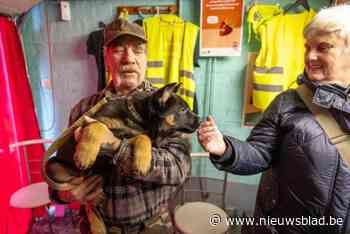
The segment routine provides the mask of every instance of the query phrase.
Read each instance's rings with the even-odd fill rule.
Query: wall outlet
[[[60,4],[61,16],[61,20],[66,21],[70,21],[71,19],[70,3],[67,1],[61,1]]]

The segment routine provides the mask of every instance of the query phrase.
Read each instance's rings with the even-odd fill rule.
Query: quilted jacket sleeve
[[[282,94],[275,99],[264,113],[262,118],[252,131],[252,132],[245,142],[229,136],[224,136],[227,148],[223,156],[210,155],[210,159],[216,168],[234,173],[240,175],[250,175],[259,173],[269,168],[272,162],[276,158],[279,145],[281,130],[280,124],[281,120],[281,116],[280,111],[284,95]]]

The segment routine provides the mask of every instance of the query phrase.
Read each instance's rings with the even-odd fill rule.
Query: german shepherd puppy
[[[172,83],[152,93],[140,92],[129,98],[110,97],[107,103],[102,106],[91,118],[98,120],[83,127],[83,131],[79,142],[76,142],[73,135],[58,151],[57,154],[46,163],[44,171],[44,176],[52,188],[60,190],[69,190],[69,187],[62,188],[60,184],[71,181],[75,177],[100,173],[93,166],[97,158],[100,158],[102,144],[101,139],[105,142],[111,132],[118,138],[129,139],[129,143],[133,145],[133,153],[134,157],[133,166],[134,171],[141,175],[146,175],[150,168],[152,155],[152,145],[160,145],[166,137],[175,133],[192,133],[199,127],[199,117],[189,109],[188,105],[180,97],[175,94],[181,84]],[[57,183],[50,183],[50,178]]]

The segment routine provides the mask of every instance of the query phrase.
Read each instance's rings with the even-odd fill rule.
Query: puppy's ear
[[[160,105],[160,106],[164,106],[168,99],[170,98],[171,94],[177,92],[178,89],[181,84],[182,83],[176,84],[178,83],[171,83],[158,90],[156,94],[158,101]]]
[[[181,82],[177,83],[177,84],[173,91],[175,93],[179,91],[179,88],[180,90],[183,86],[183,84],[184,83]]]

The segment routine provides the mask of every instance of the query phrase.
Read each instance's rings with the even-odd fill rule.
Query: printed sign
[[[243,26],[243,14],[244,10],[243,5],[243,0],[201,0],[201,21],[200,44],[200,56],[239,56],[241,53]]]

